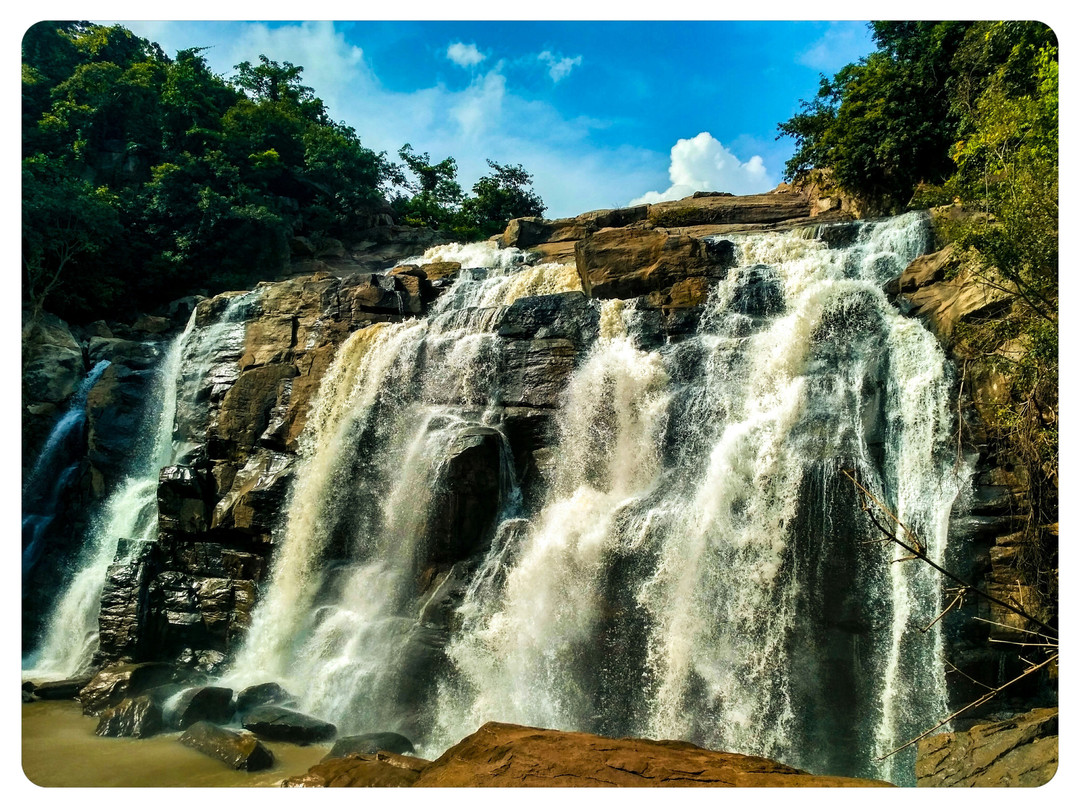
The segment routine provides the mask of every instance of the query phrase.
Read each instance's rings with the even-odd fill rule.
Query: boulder
[[[264,739],[294,743],[302,745],[330,740],[337,734],[336,726],[316,718],[280,706],[264,705],[249,710],[242,718],[242,726]]]
[[[91,675],[41,683],[40,684],[28,683],[29,689],[24,684],[24,691],[30,690],[37,699],[46,700],[61,700],[78,698],[79,692],[92,680]]]
[[[374,755],[381,751],[404,755],[412,755],[415,750],[413,744],[405,736],[391,732],[375,732],[338,738],[335,742],[333,747],[324,760],[352,755]]]
[[[83,714],[97,716],[110,707],[116,706],[125,699],[139,695],[152,688],[175,681],[178,677],[178,672],[173,666],[158,662],[143,662],[141,663],[119,663],[108,666],[99,671],[79,693],[78,697],[83,706]]]
[[[422,265],[422,269],[428,281],[434,281],[451,276],[461,270],[462,266],[460,262],[452,261],[437,261]]]
[[[166,317],[143,314],[137,318],[131,327],[133,331],[153,335],[160,335],[170,330],[172,326],[171,321]]]
[[[973,726],[968,731],[937,734],[920,741],[916,761],[917,785],[921,787],[995,787],[1008,786],[1035,787],[1043,785],[1053,779],[1058,767],[1058,708],[1040,708],[1009,719]]]
[[[649,205],[640,205],[628,208],[596,210],[584,213],[572,218],[549,220],[538,217],[524,217],[511,220],[499,240],[503,247],[531,248],[540,245],[576,241],[604,228],[620,228],[643,221],[648,217]]]
[[[209,722],[196,722],[182,734],[179,739],[182,744],[225,763],[233,769],[251,772],[263,770],[274,765],[274,755],[259,740],[249,733],[239,733],[219,727]]]
[[[727,246],[732,242],[712,242],[659,230],[612,229],[600,231],[577,243],[575,255],[577,268],[585,294],[595,298],[630,298],[665,289],[688,277],[723,278],[735,263],[734,250]]]
[[[181,730],[201,721],[219,724],[227,723],[233,716],[232,696],[234,692],[229,688],[210,686],[190,687],[173,697],[166,703],[163,715],[165,723],[171,728]]]
[[[101,714],[95,733],[100,736],[111,737],[129,737],[144,738],[161,732],[164,728],[162,708],[150,695],[145,694],[140,696],[125,699],[115,706],[107,709]]]
[[[814,775],[764,758],[707,750],[683,741],[656,741],[641,739],[612,739],[584,733],[565,732],[490,722],[454,746],[422,770],[415,787],[547,786],[562,787],[589,786],[697,786],[772,787],[889,786],[885,782],[852,778]]]
[[[415,784],[423,770],[430,762],[422,759],[385,752],[378,752],[370,755],[350,755],[338,758],[329,758],[311,768],[306,774],[286,779],[281,783],[282,787],[409,787]]]
[[[234,707],[237,714],[242,716],[257,706],[282,704],[294,700],[293,696],[280,685],[274,682],[268,682],[245,688],[237,693]]]

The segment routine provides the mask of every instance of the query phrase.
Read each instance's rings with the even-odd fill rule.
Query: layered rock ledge
[[[890,786],[882,781],[815,775],[764,758],[707,750],[686,742],[637,739],[613,739],[585,733],[566,732],[490,722],[431,762],[385,752],[370,755],[355,755],[324,761],[302,775],[282,782],[286,787],[363,786],[470,787],[867,787]]]

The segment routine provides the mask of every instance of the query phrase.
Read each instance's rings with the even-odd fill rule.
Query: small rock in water
[[[376,732],[344,737],[337,739],[331,751],[323,760],[351,755],[372,755],[382,751],[405,755],[412,755],[415,750],[410,740],[404,736],[393,732]]]
[[[202,753],[222,761],[234,769],[252,772],[270,768],[274,762],[273,754],[259,740],[249,733],[238,733],[217,726],[209,722],[201,721],[190,726],[179,739],[181,743]]]
[[[185,729],[200,721],[208,721],[212,723],[227,723],[232,717],[232,690],[228,688],[208,686],[190,688],[171,698],[164,708],[164,720],[169,727],[176,729]]]
[[[242,689],[237,693],[235,703],[235,712],[241,715],[256,707],[265,705],[280,704],[294,700],[293,696],[276,682],[267,682]]]
[[[82,677],[46,682],[36,685],[29,683],[24,683],[24,691],[27,691],[27,684],[35,697],[39,699],[59,700],[64,699],[73,699],[78,697],[79,693],[90,681],[92,677],[86,676]]]
[[[147,694],[133,698],[124,699],[118,706],[109,708],[102,713],[95,733],[100,736],[111,737],[129,737],[144,738],[156,734],[164,729],[161,707]]]
[[[313,717],[281,707],[265,705],[250,710],[242,719],[242,726],[264,739],[290,742],[302,745],[332,739],[336,734],[336,726]]]

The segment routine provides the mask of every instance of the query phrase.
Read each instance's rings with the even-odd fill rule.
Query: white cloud
[[[466,44],[459,42],[451,44],[448,48],[446,55],[449,60],[462,67],[471,67],[477,65],[487,57],[479,51],[475,44]]]
[[[671,149],[669,173],[671,184],[666,191],[650,191],[631,201],[631,205],[681,199],[698,191],[725,191],[736,194],[748,194],[765,192],[775,186],[775,182],[766,169],[762,157],[755,155],[744,163],[721,143],[705,131],[690,139],[680,139]]]
[[[538,54],[537,58],[548,65],[548,71],[552,80],[557,83],[570,74],[574,67],[581,65],[583,59],[580,55],[573,57],[563,57],[546,50]]]

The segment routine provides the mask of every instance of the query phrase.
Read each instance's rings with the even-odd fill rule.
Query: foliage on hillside
[[[415,155],[407,144],[402,150],[403,167],[364,147],[353,128],[331,119],[323,102],[302,81],[302,67],[260,56],[259,63],[241,62],[229,79],[214,74],[197,46],[167,57],[159,47],[118,25],[108,27],[82,22],[43,22],[31,27],[23,38],[23,296],[25,305],[81,321],[146,308],[195,291],[213,292],[246,285],[278,270],[287,259],[290,236],[343,238],[394,212],[406,223],[450,229],[466,239],[500,232],[509,217],[542,213],[543,206],[523,168],[490,164],[494,172],[478,181],[470,198],[458,187],[453,157],[431,167],[428,155]]]
[[[818,96],[780,126],[781,135],[795,138],[796,152],[786,167],[789,180],[816,168],[830,168],[841,187],[886,209],[917,208],[954,200],[987,215],[965,219],[942,232],[944,239],[955,242],[965,263],[980,282],[1009,292],[1013,302],[1006,313],[965,325],[955,352],[959,358],[994,368],[1007,382],[1007,395],[987,423],[991,451],[1014,460],[1030,482],[1023,566],[1051,602],[1056,599],[1056,540],[1058,444],[1058,64],[1054,31],[1039,22],[879,22],[871,24],[878,51],[822,81]]]

